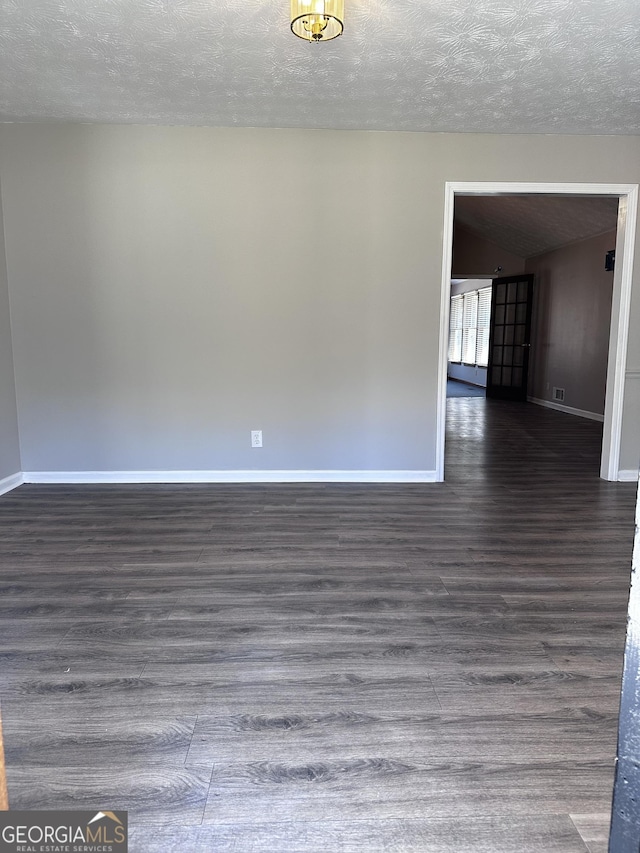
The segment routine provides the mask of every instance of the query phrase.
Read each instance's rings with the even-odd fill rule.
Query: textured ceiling
[[[523,258],[531,257],[617,228],[618,199],[605,197],[569,197],[534,195],[520,196],[455,196],[455,221],[505,250]]]
[[[640,133],[640,8],[635,0],[346,0],[345,35],[319,46],[298,40],[289,32],[289,0],[0,0],[0,120],[57,120],[233,126],[317,127],[390,130],[564,133]]]

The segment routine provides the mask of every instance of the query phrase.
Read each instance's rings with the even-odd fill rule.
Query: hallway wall
[[[604,270],[606,252],[616,247],[616,233],[612,231],[527,260],[526,272],[535,274],[535,297],[532,357],[529,394],[539,400],[553,401],[553,386],[565,389],[564,405],[603,416],[605,396],[612,301],[613,273]]]

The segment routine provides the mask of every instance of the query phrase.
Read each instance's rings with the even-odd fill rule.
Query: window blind
[[[488,365],[492,287],[487,287],[451,297],[450,310],[450,327],[448,361],[453,362],[470,364],[484,367]]]
[[[450,318],[450,330],[448,360],[451,362],[462,362],[462,336],[463,314],[463,295],[451,297]]]
[[[478,291],[472,291],[464,294],[463,311],[462,359],[463,362],[469,364],[475,364],[476,360],[477,327],[478,307]]]
[[[476,365],[484,367],[488,366],[489,346],[490,320],[491,309],[492,287],[491,286],[478,290],[477,338],[476,351]]]

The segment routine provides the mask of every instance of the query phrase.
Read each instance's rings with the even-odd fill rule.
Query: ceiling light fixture
[[[344,26],[344,0],[291,0],[291,30],[297,36],[305,40],[312,42],[328,41],[342,34]]]

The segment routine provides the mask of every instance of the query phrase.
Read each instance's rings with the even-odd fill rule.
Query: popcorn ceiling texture
[[[319,127],[354,129],[514,133],[636,134],[640,132],[640,13],[635,0],[346,0],[345,35],[331,42],[315,46],[296,39],[289,31],[289,0],[2,0],[0,7],[0,120],[56,120],[225,126]]]
[[[598,197],[565,197],[534,195],[520,196],[457,196],[455,203],[455,213],[456,221],[493,243],[522,258],[527,258],[551,251],[565,245],[614,230],[617,226],[618,198]]]

